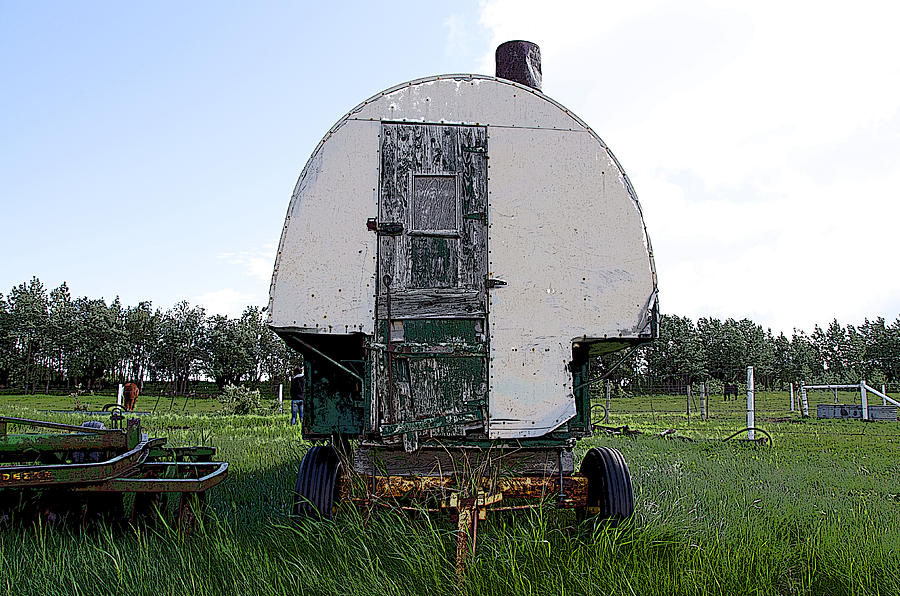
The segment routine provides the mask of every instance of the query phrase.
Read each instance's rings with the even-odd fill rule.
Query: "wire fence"
[[[63,386],[52,385],[48,388],[43,384],[28,388],[18,387],[12,387],[0,388],[0,396],[21,395],[47,395],[59,397],[103,396],[115,398],[118,392],[118,384],[110,384],[101,388],[96,388],[89,390]],[[191,381],[187,392],[173,391],[171,381],[145,381],[141,389],[141,395],[148,397],[170,397],[174,395],[180,398],[186,397],[200,399],[217,399],[221,392],[215,383],[207,381]],[[273,398],[277,396],[279,383],[266,381],[242,383],[251,389],[259,390],[262,398]]]
[[[627,427],[630,432],[638,430],[645,434],[662,434],[670,430],[693,437],[704,438],[719,438],[748,426],[748,402],[745,388],[734,398],[724,399],[722,395],[704,397],[693,392],[684,395],[656,394],[623,396],[606,398],[604,392],[596,389],[592,394],[592,423],[597,430]],[[795,387],[794,408],[792,412],[790,391],[778,392],[755,392],[753,406],[753,425],[775,435],[802,436],[826,440],[830,437],[876,437],[900,440],[900,425],[897,421],[897,407],[889,404],[887,410],[891,415],[888,420],[866,421],[856,418],[817,418],[817,407],[821,404],[834,405],[836,393],[830,390],[807,390],[809,416],[805,417],[799,404],[800,390]],[[861,409],[860,391],[838,390],[836,394],[839,404]],[[883,399],[870,394],[868,402],[870,413],[873,407],[884,408]],[[888,396],[897,399],[897,394],[888,392]]]

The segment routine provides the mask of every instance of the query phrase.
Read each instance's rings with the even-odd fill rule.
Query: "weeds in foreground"
[[[298,461],[308,446],[285,416],[220,416],[168,414],[141,419],[150,435],[168,437],[170,445],[204,442],[217,446],[221,458],[231,462],[230,479],[209,493],[210,517],[202,529],[187,537],[168,527],[116,530],[104,527],[87,531],[16,526],[0,531],[0,594],[340,594],[900,594],[900,496],[900,471],[895,462],[900,433],[896,426],[813,420],[766,425],[776,438],[775,447],[761,448],[712,440],[741,422],[744,413],[720,411],[707,423],[678,417],[675,401],[665,416],[657,397],[655,414],[659,427],[673,427],[697,440],[693,444],[646,435],[636,438],[598,437],[580,443],[579,451],[598,445],[620,448],[630,463],[636,491],[636,514],[618,527],[576,523],[573,513],[547,507],[513,515],[495,514],[479,525],[478,546],[468,568],[466,583],[458,589],[454,575],[455,524],[443,516],[385,510],[371,513],[344,506],[334,522],[295,522],[287,517]],[[652,415],[616,413],[624,404],[615,404],[616,422],[653,430]],[[53,420],[80,424],[84,416],[76,413],[54,416]]]

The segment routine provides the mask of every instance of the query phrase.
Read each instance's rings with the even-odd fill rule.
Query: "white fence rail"
[[[803,417],[809,416],[808,411],[807,390],[813,389],[824,390],[830,390],[835,392],[835,403],[837,403],[837,390],[843,389],[844,390],[851,389],[860,391],[860,399],[862,410],[862,416],[863,420],[869,420],[868,393],[872,393],[882,398],[885,404],[890,403],[896,406],[900,407],[900,402],[890,397],[883,391],[879,391],[869,386],[864,379],[855,385],[843,384],[813,385],[801,385],[801,396],[803,404]]]
[[[869,386],[864,384],[866,390],[873,393],[877,396],[882,397],[885,402],[888,402],[896,406],[900,407],[900,402],[892,398],[887,395],[883,391],[879,391]]]

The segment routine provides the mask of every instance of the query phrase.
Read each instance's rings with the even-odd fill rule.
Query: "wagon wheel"
[[[579,511],[579,518],[592,517],[609,521],[615,524],[629,517],[634,511],[633,489],[629,469],[622,454],[616,449],[602,447],[589,449],[583,460],[579,471],[588,479],[588,493],[586,507]]]
[[[335,500],[340,497],[340,484],[343,466],[335,449],[330,446],[314,446],[308,450],[300,464],[295,490],[292,512],[298,516],[331,519]]]

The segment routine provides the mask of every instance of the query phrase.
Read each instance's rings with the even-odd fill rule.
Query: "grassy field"
[[[101,411],[104,406],[116,403],[116,396],[83,394],[76,398],[72,396],[44,395],[0,395],[0,410],[7,411],[23,408],[40,411],[40,413],[78,410]],[[136,412],[152,412],[156,414],[211,414],[220,412],[222,406],[217,400],[208,398],[187,398],[179,396],[142,396],[138,398]]]
[[[213,444],[231,465],[229,479],[209,494],[213,514],[202,531],[188,537],[168,530],[49,531],[38,527],[14,527],[0,532],[0,594],[498,594],[900,594],[900,423],[804,420],[789,411],[787,394],[774,393],[757,395],[757,425],[772,434],[774,445],[765,447],[720,440],[746,425],[745,403],[712,400],[708,422],[686,416],[683,398],[657,396],[613,400],[609,425],[643,430],[637,437],[602,435],[578,443],[579,457],[588,447],[602,445],[620,448],[631,467],[636,493],[636,513],[629,522],[616,528],[577,525],[573,513],[546,508],[513,516],[496,516],[479,526],[479,545],[463,587],[456,584],[453,567],[455,541],[451,524],[445,517],[343,510],[332,523],[292,523],[286,516],[299,459],[308,447],[285,415],[234,417],[206,413],[189,402],[186,411],[141,417],[152,435],[169,437],[170,444]],[[34,396],[0,401],[0,413],[80,423],[85,415],[38,413],[63,408]],[[811,395],[810,411],[834,398],[824,393]],[[858,395],[842,394],[841,403],[856,403]],[[656,436],[665,429],[675,429],[675,437]]]

